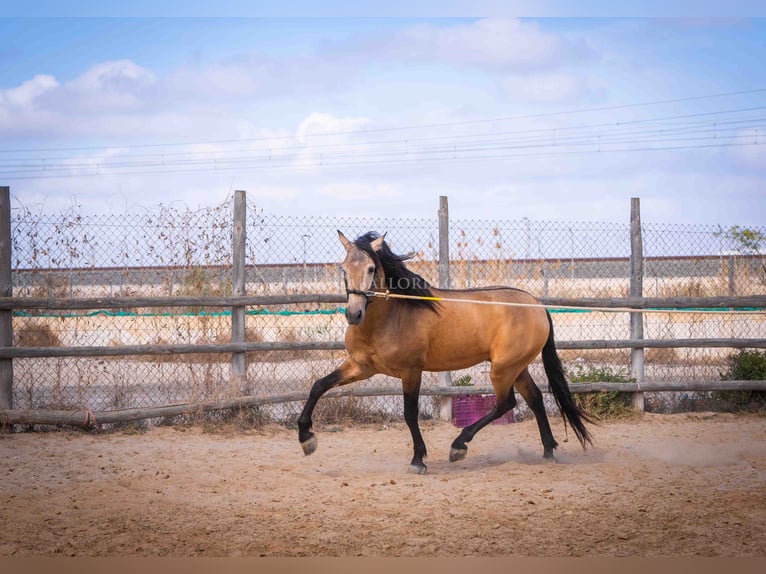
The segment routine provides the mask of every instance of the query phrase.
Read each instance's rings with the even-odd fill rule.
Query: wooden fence
[[[289,393],[264,396],[245,396],[219,401],[95,412],[83,410],[69,411],[24,411],[6,407],[0,410],[0,424],[39,424],[89,426],[220,410],[306,400],[308,393]],[[237,357],[249,352],[315,350],[343,350],[343,341],[267,342],[239,342],[220,344],[201,344],[52,347],[0,347],[0,362],[23,358],[68,357],[146,356],[200,353],[227,353]],[[345,303],[345,296],[332,294],[280,296],[112,298],[51,299],[0,297],[0,312],[22,309],[92,310],[122,308],[191,306],[244,308],[250,306],[265,306],[314,303]],[[541,298],[542,305],[640,309],[680,307],[689,308],[734,309],[766,307],[766,296],[738,297],[652,299],[637,298],[581,299]],[[766,348],[766,339],[699,338],[695,339],[655,340],[647,339],[556,341],[558,349],[626,349],[699,347]],[[632,383],[580,383],[571,386],[572,392],[619,391],[638,394],[646,392],[672,391],[766,390],[766,381],[708,381],[657,383],[642,382]],[[424,387],[421,394],[447,397],[469,394],[485,394],[494,392],[489,387],[477,386],[440,386]],[[347,388],[331,391],[327,396],[380,396],[401,394],[400,387],[383,388]],[[7,379],[3,384],[12,391],[11,385]],[[541,386],[543,393],[548,388]]]
[[[108,411],[27,411],[13,409],[13,360],[58,357],[150,356],[198,353],[226,353],[231,355],[232,377],[242,384],[246,371],[246,352],[340,350],[345,347],[342,341],[245,342],[245,311],[246,307],[312,303],[343,304],[347,297],[337,294],[316,294],[273,296],[247,296],[244,291],[246,230],[244,192],[236,192],[233,217],[232,272],[233,297],[138,297],[50,299],[12,297],[10,245],[10,203],[8,187],[0,187],[0,425],[27,424],[43,424],[88,426],[219,410],[306,400],[307,392],[262,396],[243,396],[227,400]],[[224,344],[184,344],[162,345],[50,347],[13,347],[12,314],[14,310],[91,310],[187,306],[204,307],[226,307],[232,310],[231,342]],[[573,393],[616,390],[634,393],[636,408],[643,408],[643,392],[655,391],[766,390],[766,381],[707,381],[664,383],[646,383],[643,374],[643,350],[649,348],[713,347],[740,348],[766,348],[766,339],[737,339],[715,338],[652,340],[644,339],[641,324],[642,310],[683,308],[724,309],[766,308],[766,296],[645,298],[641,296],[641,248],[638,203],[635,199],[632,203],[631,296],[626,298],[541,298],[542,305],[631,310],[631,338],[626,340],[599,340],[557,341],[558,349],[631,349],[631,376],[636,383],[580,383],[572,386]],[[440,241],[439,282],[442,287],[449,287],[448,214],[446,198],[441,198],[439,213]],[[456,395],[493,393],[490,387],[451,386],[449,375],[440,378],[438,386],[423,389],[422,394],[449,397]],[[329,396],[376,396],[401,394],[400,387],[384,388],[347,388],[331,391]]]

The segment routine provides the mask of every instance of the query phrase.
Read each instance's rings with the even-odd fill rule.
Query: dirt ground
[[[559,443],[558,464],[543,463],[536,424],[532,421],[486,427],[471,443],[465,461],[448,463],[449,445],[458,432],[449,422],[425,421],[422,426],[429,451],[427,476],[406,473],[411,453],[409,433],[404,424],[316,427],[320,448],[310,458],[303,455],[294,430],[275,427],[247,431],[196,426],[157,427],[144,431],[17,433],[0,437],[0,556],[409,556],[766,556],[766,417],[696,413],[671,415],[646,414],[631,420],[605,423],[593,430],[596,446],[584,452],[571,434],[567,443],[560,419],[552,422]]]

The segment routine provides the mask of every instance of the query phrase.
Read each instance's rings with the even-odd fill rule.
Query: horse
[[[566,426],[568,422],[584,450],[593,439],[585,424],[594,422],[573,400],[554,341],[553,323],[549,312],[530,293],[511,287],[491,287],[460,290],[437,289],[405,265],[412,255],[398,255],[392,252],[383,235],[371,231],[351,241],[338,229],[338,238],[347,252],[342,265],[347,297],[345,345],[347,356],[338,368],[313,383],[298,422],[298,437],[305,456],[316,452],[317,439],[312,430],[312,413],[319,399],[331,389],[369,378],[379,373],[401,379],[404,403],[404,419],[411,433],[413,453],[409,471],[426,475],[427,467],[423,461],[428,452],[418,424],[421,379],[423,371],[448,371],[464,369],[485,361],[490,361],[490,377],[496,399],[495,407],[485,416],[462,429],[451,445],[449,460],[455,462],[465,458],[469,443],[482,428],[516,406],[515,388],[522,395],[536,419],[543,446],[543,460],[555,462],[554,450],[557,446],[547,417],[542,394],[527,367],[540,354],[552,394]]]

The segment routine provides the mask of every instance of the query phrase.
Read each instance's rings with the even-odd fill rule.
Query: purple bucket
[[[452,397],[452,406],[453,424],[458,427],[462,428],[475,422],[487,414],[494,408],[496,400],[495,395],[462,395]],[[490,424],[508,424],[514,422],[513,409],[506,413]]]

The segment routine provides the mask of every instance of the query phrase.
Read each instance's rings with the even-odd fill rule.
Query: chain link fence
[[[37,213],[18,205],[11,211],[14,296],[47,298],[184,295],[231,295],[232,199],[217,207],[194,210],[176,204],[162,205],[140,212],[86,215],[78,205],[56,214]],[[27,359],[14,359],[14,406],[19,409],[86,409],[94,411],[156,406],[231,398],[245,394],[266,395],[308,390],[313,381],[333,370],[343,358],[343,351],[248,352],[247,388],[233,387],[229,354]],[[452,289],[508,284],[542,297],[627,297],[629,290],[630,224],[535,221],[478,221],[450,219],[450,280]],[[413,254],[409,267],[437,285],[439,230],[437,217],[422,220],[332,217],[289,217],[264,213],[253,201],[247,201],[246,285],[248,295],[344,293],[339,265],[345,255],[335,230],[351,238],[371,230],[383,233],[394,252]],[[660,297],[763,294],[766,283],[766,260],[756,247],[744,243],[741,229],[644,224],[644,295]],[[230,342],[231,309],[176,307],[81,311],[15,311],[13,320],[15,346],[110,346]],[[246,309],[247,341],[342,341],[347,323],[338,305],[306,304]],[[644,315],[646,339],[712,337],[765,338],[764,315],[667,314]],[[718,379],[731,349],[647,349],[646,381]],[[556,340],[630,339],[628,313],[554,312]],[[628,373],[631,353],[627,350],[559,351],[567,367],[590,366]],[[344,408],[397,417],[403,412],[401,397],[332,398]],[[275,421],[293,421],[302,406],[299,402],[264,407]],[[488,385],[488,363],[452,375]],[[440,406],[435,396],[421,399],[422,416],[435,416]],[[390,386],[399,382],[377,375],[360,386]],[[424,373],[423,385],[437,385],[437,373]],[[540,363],[533,364],[532,373],[539,382],[545,380]],[[747,230],[765,237],[764,229]]]

